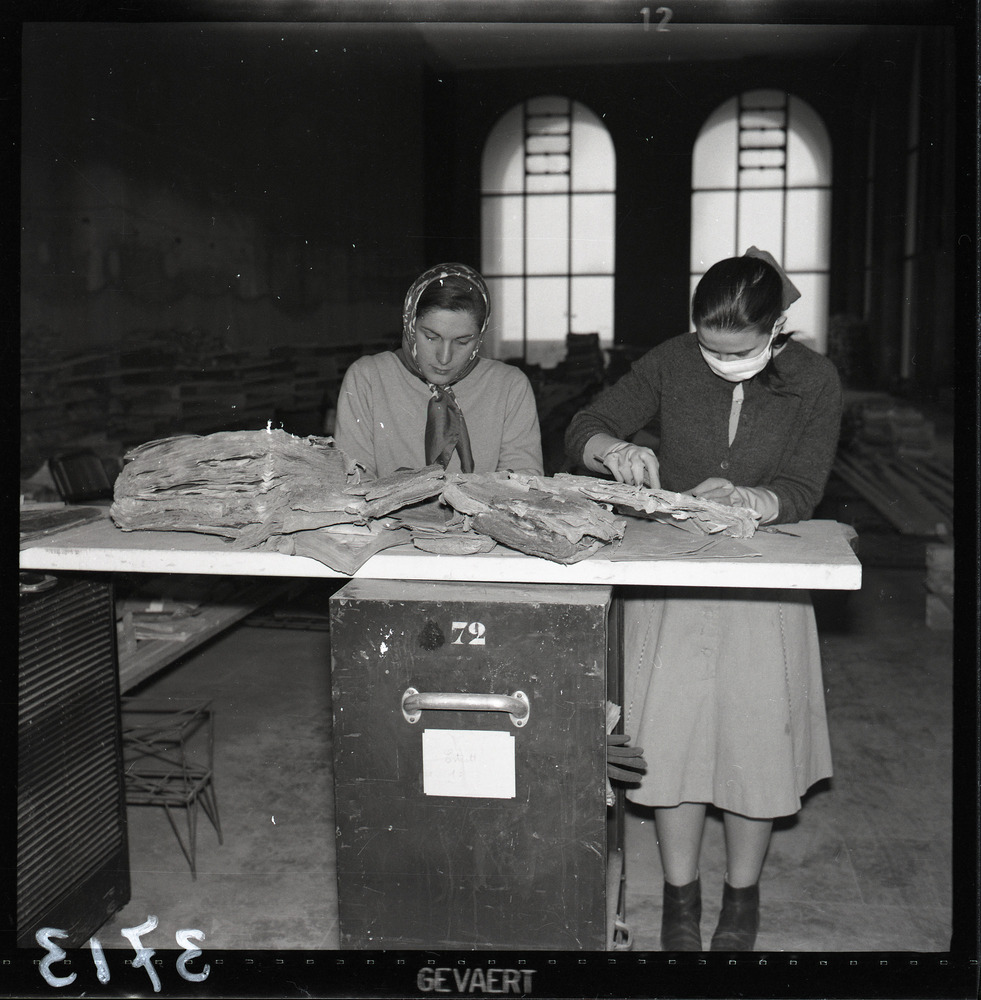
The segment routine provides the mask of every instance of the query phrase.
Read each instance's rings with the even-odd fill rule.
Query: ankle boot
[[[661,939],[661,947],[663,951],[702,951],[700,931],[701,907],[700,881],[697,877],[694,881],[679,887],[664,881]]]
[[[711,951],[753,951],[759,923],[759,884],[737,889],[724,882],[723,903],[718,925],[711,942]]]

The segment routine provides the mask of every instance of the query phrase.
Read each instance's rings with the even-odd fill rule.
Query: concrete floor
[[[923,569],[865,566],[863,590],[848,595],[816,594],[836,776],[811,791],[799,816],[777,823],[761,886],[762,918],[757,947],[762,951],[947,951],[951,933],[952,632],[928,630],[924,621]],[[157,916],[156,947],[172,947],[177,928],[199,928],[209,950],[329,950],[338,948],[331,776],[329,634],[325,631],[239,625],[132,693],[155,698],[214,699],[217,723],[216,782],[225,844],[202,817],[197,837],[198,877],[193,880],[162,809],[133,807],[128,809],[132,892],[130,903],[97,933],[104,948],[130,947],[119,931]],[[661,875],[650,814],[630,807],[626,829],[627,915],[635,952],[658,949]],[[705,891],[703,938],[708,941],[718,912],[723,866],[722,823],[710,816],[701,854]]]

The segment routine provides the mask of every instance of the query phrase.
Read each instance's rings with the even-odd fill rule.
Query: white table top
[[[473,555],[434,555],[407,545],[386,549],[369,558],[353,576],[362,579],[382,579],[565,584],[711,586],[749,588],[856,590],[861,588],[861,565],[851,545],[856,533],[849,527],[833,521],[812,521],[780,526],[787,534],[759,532],[749,541],[721,538],[702,555],[644,555],[662,549],[661,541],[683,535],[679,528],[632,519],[623,540],[575,564],[564,565],[497,546],[492,552]],[[122,531],[106,515],[102,518],[28,543],[20,550],[20,568],[33,570],[238,575],[260,577],[347,578],[315,559],[258,550],[238,550],[221,537],[193,532]]]

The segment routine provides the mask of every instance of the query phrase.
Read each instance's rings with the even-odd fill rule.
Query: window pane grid
[[[744,101],[740,113],[740,128],[754,130],[781,130],[786,127],[787,115],[786,108],[775,109],[761,109],[748,106]]]
[[[568,154],[570,150],[570,135],[529,135],[526,140],[526,149],[529,154],[553,154],[557,153]]]
[[[764,94],[744,95],[740,101],[737,164],[738,162],[737,187],[785,187],[784,168],[786,164],[786,96],[778,92],[774,95]],[[767,105],[776,104],[779,100],[782,106],[774,108]]]
[[[530,275],[536,278],[545,277],[568,278],[602,278],[611,276],[613,271],[598,271],[579,270],[571,271],[551,270],[547,272],[540,272]],[[525,276],[525,272],[511,271],[492,271],[487,268],[486,273],[482,272],[485,278],[521,278]]]
[[[789,323],[798,323],[817,349],[825,349],[830,205],[830,150],[824,125],[811,108],[783,90],[745,92],[722,105],[706,120],[693,149],[691,288],[714,261],[743,252],[752,244],[773,253],[800,287],[803,299],[790,308]]]
[[[739,166],[741,171],[747,171],[770,168],[784,168],[786,160],[784,149],[745,148],[740,151],[739,158]]]
[[[607,128],[595,114],[567,97],[531,98],[504,115],[489,135],[484,154],[485,175],[482,179],[482,267],[496,297],[487,341],[512,356],[519,342],[522,355],[529,360],[529,344],[543,343],[530,360],[561,360],[566,332],[599,332],[604,343],[612,343],[612,311],[613,307],[615,159]],[[507,299],[498,310],[496,299],[498,292]],[[588,331],[576,325],[585,321]]]
[[[570,158],[566,155],[530,155],[526,157],[525,164],[527,174],[549,174],[568,175],[570,171]]]
[[[614,190],[610,188],[601,190],[595,189],[591,189],[587,191],[583,191],[577,190],[573,193],[578,197],[607,197],[614,194]],[[507,192],[485,192],[482,197],[490,201],[497,199],[506,199],[514,197],[514,194]],[[550,196],[555,197],[564,198],[568,196],[568,193],[564,191],[546,192],[536,193],[536,197],[546,198]],[[732,190],[730,189],[717,189],[720,190]],[[714,189],[703,189],[709,191]]]
[[[789,182],[785,184],[773,184],[772,187],[785,188],[788,190],[831,191],[831,184],[794,184]],[[731,192],[736,189],[732,187],[700,187],[696,189],[698,194],[724,193]],[[754,171],[757,173],[766,171]],[[755,172],[746,172],[750,174]]]
[[[567,114],[555,114],[547,116],[528,114],[526,120],[527,136],[569,135],[569,122]]]
[[[740,132],[740,149],[759,149],[784,148],[786,143],[786,132],[782,129],[761,130],[757,129],[745,129]]]

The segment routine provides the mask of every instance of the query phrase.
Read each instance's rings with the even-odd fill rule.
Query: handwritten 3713
[[[39,963],[41,975],[50,987],[67,987],[76,980],[77,973],[73,972],[66,976],[58,976],[52,970],[51,966],[67,957],[66,952],[51,939],[68,937],[67,931],[56,928],[45,927],[38,930],[35,935],[37,943],[49,953]],[[130,964],[135,968],[145,968],[154,992],[161,992],[161,981],[151,961],[155,950],[144,945],[140,938],[156,929],[158,921],[156,916],[148,915],[147,921],[135,927],[123,928],[119,931],[132,945],[135,955]],[[210,973],[210,965],[205,964],[201,972],[192,972],[187,968],[190,962],[202,955],[202,951],[196,947],[196,939],[204,940],[205,932],[195,929],[178,929],[175,936],[178,946],[185,950],[176,959],[177,973],[188,982],[204,982]],[[110,982],[110,972],[101,943],[94,935],[88,942],[98,981],[104,985]]]

